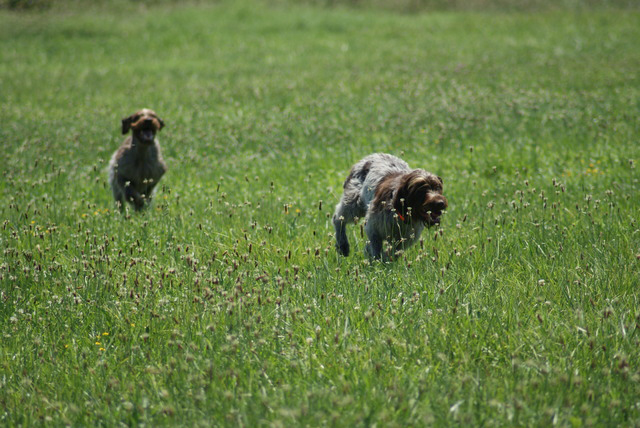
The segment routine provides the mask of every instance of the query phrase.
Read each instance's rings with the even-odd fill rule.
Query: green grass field
[[[640,426],[640,173],[640,11],[601,8],[523,13],[444,11],[412,15],[380,10],[222,2],[218,4],[141,6],[131,3],[19,12],[0,10],[0,137],[3,155],[0,183],[0,319],[0,426],[113,426],[117,425],[330,426]],[[364,240],[357,226],[348,230],[354,253],[348,258],[337,257],[330,218],[351,164],[372,152],[389,152],[443,177],[450,206],[439,228],[426,231],[421,242],[392,264],[370,263],[363,255]],[[159,136],[169,170],[159,185],[153,207],[142,214],[116,212],[106,181],[106,162],[122,140],[120,119],[145,106],[155,109],[167,124]]]

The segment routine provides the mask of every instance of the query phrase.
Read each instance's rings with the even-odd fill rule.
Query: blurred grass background
[[[640,6],[637,1],[631,0],[262,0],[266,4],[283,6],[292,5],[310,5],[322,7],[345,7],[363,9],[374,9],[407,13],[434,11],[536,12],[555,10],[571,10],[576,11],[594,9],[620,9],[637,10]],[[88,2],[84,0],[0,0],[0,7],[14,10],[47,9],[52,8],[60,10],[82,7],[86,5],[93,7],[98,5],[116,8],[123,7],[155,6],[165,4],[185,4],[185,2],[176,0],[97,0]],[[196,4],[216,3],[217,0],[193,0],[187,3]]]
[[[640,18],[628,7],[546,8],[540,11],[440,10],[417,14],[364,4],[332,7],[293,2],[85,3],[69,1],[38,10],[0,10],[0,140],[5,157],[0,166],[0,289],[3,335],[0,344],[0,423],[8,425],[171,425],[502,426],[575,426],[638,425],[640,396],[638,278],[640,274],[639,181]],[[443,176],[450,206],[439,229],[430,231],[395,264],[371,264],[362,256],[363,238],[357,226],[348,230],[354,250],[351,258],[336,257],[329,218],[351,164],[372,151],[387,151]],[[106,182],[106,162],[121,142],[120,119],[142,107],[153,107],[168,124],[158,136],[170,169],[160,184],[152,210],[125,217],[116,212]]]

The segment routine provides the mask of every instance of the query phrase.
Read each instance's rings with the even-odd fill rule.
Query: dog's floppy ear
[[[437,176],[437,178],[440,182],[441,185],[443,185],[443,179],[439,176]]]
[[[138,115],[137,113],[134,114],[128,117],[122,119],[122,134],[127,134],[131,128],[131,124],[137,119]]]
[[[398,214],[404,216],[406,215],[409,201],[408,200],[408,184],[406,180],[407,179],[403,179],[399,186],[396,190],[393,195],[392,204]]]
[[[165,126],[165,125],[164,121],[159,117],[157,115],[156,118],[157,118],[160,125],[159,131],[160,130]]]

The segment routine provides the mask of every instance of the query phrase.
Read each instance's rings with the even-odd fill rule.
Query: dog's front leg
[[[143,197],[147,204],[151,204],[153,192],[156,184],[157,183],[152,180],[150,180],[148,185],[143,196]]]
[[[113,195],[115,200],[116,206],[120,211],[124,211],[124,204],[125,202],[124,195],[119,187],[114,186],[113,191]]]
[[[121,187],[124,191],[125,200],[131,202],[136,210],[142,209],[144,205],[144,199],[140,193],[136,190],[131,181],[123,177],[118,177],[118,182]]]
[[[374,232],[372,233],[368,233],[369,240],[365,247],[365,251],[368,256],[372,258],[377,260],[381,258],[383,240],[382,240],[381,236]]]
[[[130,192],[126,192],[126,197],[128,201],[131,201],[136,211],[142,210],[144,207],[144,198],[136,191],[132,189]]]

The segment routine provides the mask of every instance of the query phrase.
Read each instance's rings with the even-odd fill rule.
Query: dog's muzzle
[[[155,137],[155,133],[153,129],[143,129],[140,133],[142,140],[143,140],[147,142],[151,142],[153,141]]]
[[[144,142],[149,143],[153,142],[155,137],[156,131],[153,121],[153,119],[145,119],[142,124],[141,128],[138,133],[139,133],[140,139]]]
[[[430,226],[440,223],[440,218],[443,212],[448,206],[446,198],[442,196],[438,198],[433,200],[426,204],[424,213],[423,218],[426,224]]]

